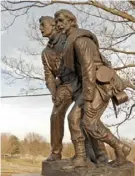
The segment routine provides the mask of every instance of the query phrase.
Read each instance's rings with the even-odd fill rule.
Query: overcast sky
[[[34,132],[38,133],[42,135],[49,141],[50,133],[50,116],[53,104],[52,104],[50,96],[45,96],[41,97],[37,97],[15,98],[11,98],[1,99],[1,113],[0,132],[8,132],[16,135],[21,139],[29,132]],[[24,48],[29,46],[33,49],[38,47],[36,43],[31,42],[28,38],[26,34],[26,29],[28,29],[28,23],[34,15],[37,20],[42,16],[52,16],[58,10],[62,8],[68,9],[74,12],[75,16],[78,13],[70,6],[66,5],[60,6],[62,5],[53,5],[43,9],[42,8],[38,9],[32,9],[29,13],[29,17],[28,19],[23,16],[17,19],[13,26],[8,29],[8,30],[1,33],[1,41],[2,47],[1,45],[2,56],[19,57],[22,55],[26,60],[30,60],[34,63],[41,69],[41,72],[43,72],[41,58],[39,57],[23,56],[17,48]],[[4,79],[3,75],[1,75],[1,96],[16,95],[20,94],[20,89],[25,87],[25,83],[22,80],[18,81],[11,85],[7,85],[7,80]],[[125,123],[125,124],[120,127],[120,136],[127,137],[131,139],[135,136],[135,119]],[[70,136],[67,123],[67,118],[65,121],[65,133],[64,142],[70,142]],[[121,119],[115,119],[115,116],[108,118],[102,118],[106,124],[110,124],[118,122]],[[10,21],[12,19],[5,15],[6,16],[2,16],[2,24],[4,24],[6,20]],[[35,86],[39,86],[39,82],[34,82]],[[44,89],[44,93],[48,93],[48,89]],[[39,48],[39,52],[41,52],[43,48]],[[115,128],[111,128],[112,131],[115,132]],[[135,116],[135,111],[133,115]],[[107,111],[104,113],[107,114]],[[44,87],[44,85],[40,85]],[[118,117],[121,118],[123,117]]]
[[[40,134],[46,138],[49,142],[50,132],[50,117],[53,104],[52,104],[50,96],[44,96],[42,97],[36,97],[16,98],[11,98],[1,99],[1,116],[0,131],[3,132],[9,132],[9,133],[17,135],[20,139],[23,139],[27,132],[35,132]],[[126,137],[132,139],[135,135],[135,130],[134,126],[135,124],[135,120],[132,120],[127,122],[122,125],[121,126],[119,130],[121,136]],[[121,116],[117,119],[116,120],[115,116],[105,117],[109,112],[106,111],[103,116],[102,119],[106,124],[113,124],[118,122],[121,120],[122,116]],[[65,134],[64,141],[66,142],[70,142],[70,136],[68,128],[67,119],[66,117],[65,122]],[[115,128],[111,128],[112,131],[115,132]],[[67,113],[68,114],[69,110]]]

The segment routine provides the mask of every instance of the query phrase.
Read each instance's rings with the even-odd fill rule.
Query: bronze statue
[[[123,91],[126,87],[122,79],[118,76],[114,70],[106,65],[101,54],[99,50],[99,45],[96,37],[91,32],[77,27],[77,22],[76,18],[70,11],[66,10],[61,10],[55,13],[55,18],[56,24],[58,29],[63,31],[67,35],[67,39],[64,50],[63,55],[63,65],[65,72],[76,72],[80,81],[82,81],[82,93],[78,97],[70,113],[68,118],[72,141],[74,145],[75,153],[75,157],[72,163],[72,167],[85,166],[87,165],[86,158],[85,144],[84,143],[85,137],[80,127],[80,121],[78,117],[78,113],[79,115],[82,107],[83,107],[83,113],[84,113],[81,124],[82,129],[88,134],[92,136],[92,137],[108,144],[114,148],[116,156],[116,160],[112,163],[114,166],[123,164],[126,160],[126,157],[129,153],[131,149],[130,147],[122,142],[116,137],[112,134],[110,130],[104,126],[100,119],[101,116],[107,107],[110,99],[117,104],[125,103],[128,99],[126,93]]]
[[[52,149],[51,154],[47,160],[50,161],[61,159],[62,143],[63,136],[64,132],[64,122],[65,114],[67,110],[71,103],[77,99],[81,92],[81,90],[82,84],[80,83],[79,82],[75,72],[71,72],[71,70],[68,71],[68,70],[64,71],[63,69],[63,64],[61,59],[62,57],[61,55],[63,51],[63,47],[65,43],[66,37],[66,35],[56,30],[55,27],[54,19],[52,17],[44,16],[46,17],[41,17],[39,21],[40,23],[40,29],[43,37],[48,37],[49,41],[46,48],[43,50],[42,55],[42,59],[44,67],[45,78],[47,86],[49,89],[52,95],[52,99],[54,103],[54,106],[51,117],[51,143]],[[89,155],[91,159],[95,162],[99,161],[100,162],[107,162],[107,156],[105,148],[103,143],[98,141],[94,139],[89,136],[89,138],[86,137],[85,143],[87,151],[88,152],[90,152],[87,156]],[[89,148],[89,144],[93,146],[92,147],[94,151],[95,158],[93,157],[92,159],[92,151],[89,151],[88,146]],[[80,108],[80,113],[78,113],[79,120],[81,120],[82,114],[81,110]],[[63,71],[64,75],[62,75]],[[59,84],[56,83],[59,82]],[[60,65],[61,62],[61,67]]]

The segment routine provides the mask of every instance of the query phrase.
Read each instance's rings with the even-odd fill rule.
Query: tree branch
[[[121,50],[114,48],[101,48],[99,49],[109,50],[120,53],[126,54],[135,55],[135,52],[133,51],[127,51]]]
[[[44,3],[40,1],[20,1],[16,3],[17,2],[7,1],[7,3],[12,4],[20,4],[27,2],[31,3],[31,2],[34,4],[24,6],[19,8],[11,9],[7,7],[4,7],[5,9],[1,11],[9,11],[7,10],[14,11],[24,9],[28,7],[30,8],[33,7],[43,7],[54,4],[58,3],[61,4],[77,5],[91,5],[101,9],[114,15],[116,15],[123,18],[127,20],[135,23],[135,18],[131,15],[127,13],[120,10],[119,10],[112,8],[106,6],[102,4],[97,1],[88,1],[90,0],[86,1],[78,2],[74,1],[70,2],[72,1],[67,1],[55,0],[51,0],[51,2]],[[36,5],[39,4],[41,5]]]
[[[134,67],[135,69],[135,64],[128,64],[130,65],[121,66],[123,67],[119,67],[113,68],[118,71],[119,70],[131,67]]]
[[[129,2],[135,9],[135,1],[129,1]]]
[[[121,125],[128,120],[131,120],[130,116],[131,116],[133,109],[134,107],[135,109],[135,104],[133,104],[130,109],[129,113],[126,112],[127,114],[125,119],[120,122],[116,124],[108,125],[108,127],[116,127],[116,125],[118,129],[120,125]]]
[[[108,7],[96,1],[89,1],[89,3],[87,4],[92,5],[103,10],[112,14],[115,15],[119,16],[130,21],[135,23],[135,18],[131,15],[128,14],[128,13],[118,10],[111,8]]]

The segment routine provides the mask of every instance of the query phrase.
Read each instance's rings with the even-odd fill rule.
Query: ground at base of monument
[[[12,176],[41,176],[41,174],[39,173],[25,173],[21,174],[12,174]]]
[[[128,161],[127,162],[125,165],[118,167],[114,168],[114,167],[107,166],[97,167],[79,167],[74,169],[64,170],[61,168],[66,165],[67,165],[72,161],[66,160],[61,160],[52,162],[43,161],[42,164],[42,175],[45,176],[135,176],[134,169],[135,165],[132,163]]]

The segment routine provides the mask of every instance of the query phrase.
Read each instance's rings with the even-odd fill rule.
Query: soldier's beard
[[[68,34],[71,28],[67,29],[66,28],[62,30],[63,35],[64,34]]]
[[[65,34],[66,32],[66,30],[63,30],[62,33]]]

